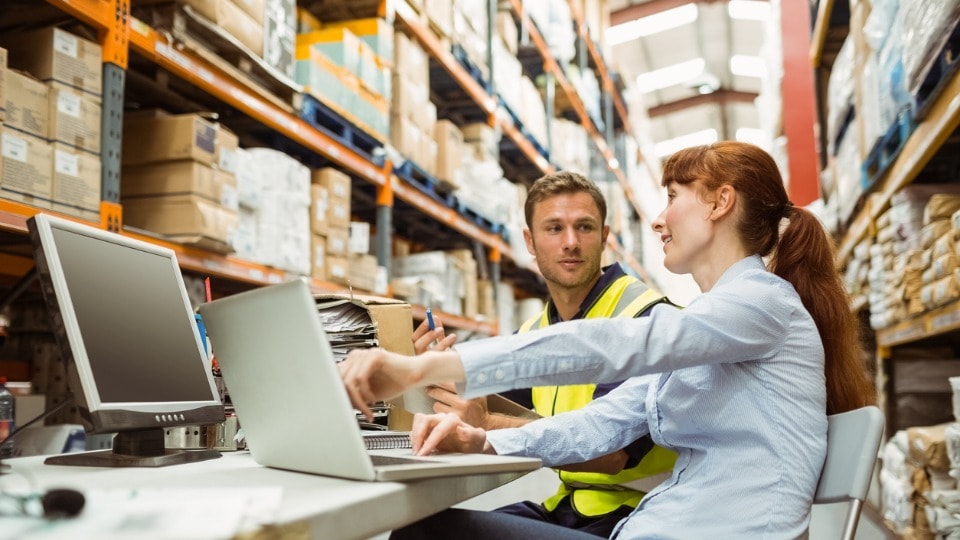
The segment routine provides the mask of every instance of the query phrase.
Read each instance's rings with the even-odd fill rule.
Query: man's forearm
[[[496,413],[491,413],[487,415],[485,429],[490,430],[512,428],[520,427],[532,421],[531,419],[522,418]]]

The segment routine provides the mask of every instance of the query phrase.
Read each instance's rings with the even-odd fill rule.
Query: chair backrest
[[[863,504],[872,478],[884,427],[884,416],[876,406],[868,406],[862,408],[834,415],[828,416],[827,454],[814,498],[814,504],[831,503],[849,501],[849,508],[839,537],[844,540],[854,540]]]
[[[856,500],[863,501],[867,494],[878,453],[884,426],[884,417],[880,409],[873,405],[834,415],[828,416],[827,454],[814,498],[814,504],[829,503]]]

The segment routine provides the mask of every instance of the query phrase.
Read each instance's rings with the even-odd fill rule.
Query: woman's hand
[[[483,429],[474,427],[462,421],[457,415],[452,413],[427,415],[418,413],[414,417],[411,439],[414,453],[421,456],[430,454],[436,451],[462,453],[493,453],[492,449],[486,443],[486,433]]]
[[[434,330],[429,330],[429,325],[427,320],[422,321],[413,332],[412,337],[414,348],[416,354],[421,354],[429,350],[435,350],[440,351],[448,349],[456,342],[457,338],[456,334],[445,335],[445,331],[439,316],[433,315],[436,326]]]
[[[373,416],[368,404],[389,399],[397,396],[407,389],[418,384],[423,379],[422,362],[419,357],[407,357],[377,348],[372,349],[357,349],[350,351],[345,360],[338,364],[340,375],[353,406],[359,410],[371,421]]]

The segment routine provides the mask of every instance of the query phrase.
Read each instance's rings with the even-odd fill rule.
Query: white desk
[[[278,525],[291,525],[306,531],[311,538],[366,538],[408,524],[521,477],[525,473],[509,473],[440,478],[401,483],[352,481],[267,468],[257,465],[247,452],[224,453],[222,458],[195,463],[159,468],[98,468],[43,465],[43,456],[13,459],[3,462],[12,466],[12,472],[0,476],[0,491],[43,491],[50,488],[67,487],[82,491],[120,489],[178,489],[201,488],[236,489],[279,486],[282,490],[282,500],[274,522]],[[0,518],[0,538],[4,529],[5,518]]]

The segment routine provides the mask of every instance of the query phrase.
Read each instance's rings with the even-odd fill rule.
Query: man
[[[525,332],[563,321],[582,318],[643,316],[657,303],[668,301],[665,297],[624,272],[617,263],[601,269],[601,257],[610,230],[605,224],[606,202],[595,185],[581,175],[570,172],[559,172],[539,178],[530,188],[525,205],[525,242],[528,250],[535,258],[546,283],[550,298],[541,314],[525,322],[518,331]],[[633,510],[648,490],[657,484],[673,467],[676,457],[674,452],[655,446],[648,435],[623,449],[588,462],[566,466],[557,471],[561,482],[558,492],[540,504],[527,501],[507,506],[498,511],[529,517],[608,537],[618,522]],[[621,383],[544,387],[512,392],[504,395],[546,416],[574,410],[607,393]],[[433,387],[426,392],[435,399],[434,410],[439,413],[453,412],[467,423],[488,430],[520,426],[532,420],[488,412],[485,399],[463,400],[451,388]],[[442,325],[430,332],[425,322],[416,329],[413,338],[418,354],[430,347],[444,349],[455,343],[456,335],[444,335]]]

